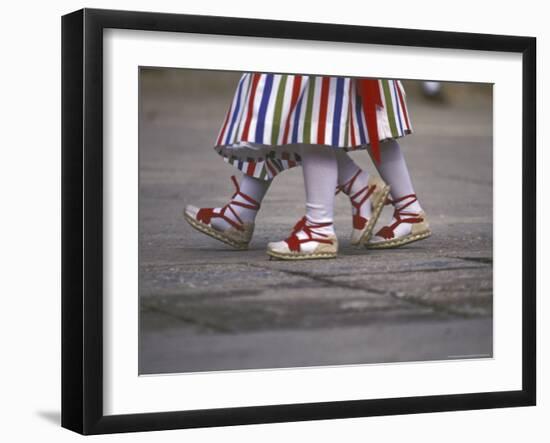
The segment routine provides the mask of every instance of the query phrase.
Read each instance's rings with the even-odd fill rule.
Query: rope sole
[[[296,260],[319,259],[329,259],[337,257],[337,253],[323,253],[303,254],[299,253],[289,254],[279,253],[272,251],[265,251],[270,258],[274,258],[282,260]]]
[[[209,236],[215,239],[231,246],[236,249],[243,250],[248,249],[248,243],[238,242],[226,236],[207,225],[198,221],[190,216],[184,211],[183,214],[185,219],[190,225],[192,227],[200,232]]]
[[[431,231],[429,230],[416,234],[409,234],[403,237],[386,241],[379,242],[373,243],[369,243],[365,246],[370,249],[386,249],[395,248],[421,240],[425,239],[431,236]]]
[[[385,205],[386,200],[390,192],[390,188],[387,184],[382,190],[379,199],[375,202],[372,214],[367,223],[365,230],[360,239],[354,246],[361,247],[365,245],[370,239],[374,230],[376,224],[380,216]]]

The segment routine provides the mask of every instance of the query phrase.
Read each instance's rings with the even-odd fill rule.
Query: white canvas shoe
[[[258,211],[260,208],[260,203],[256,201],[249,196],[241,192],[236,177],[232,177],[236,190],[228,204],[218,210],[214,208],[199,208],[192,205],[187,205],[183,212],[184,218],[192,227],[198,231],[238,249],[247,249],[254,231],[254,223],[244,223],[232,206],[237,206]],[[216,218],[220,218],[225,221],[224,225],[229,227],[223,229],[215,227],[211,221]],[[237,196],[249,203],[244,203],[240,201],[234,201]],[[226,215],[227,210],[231,212],[232,218]]]
[[[417,201],[416,194],[411,194],[394,201],[389,202],[396,206],[391,224],[383,227],[373,236],[366,246],[371,249],[381,249],[394,248],[427,238],[432,235],[426,215],[424,211],[414,212],[405,210],[412,204]]]
[[[331,227],[333,223],[312,223],[304,216],[295,226],[292,233],[286,240],[268,243],[266,252],[270,257],[283,260],[300,260],[313,259],[336,258],[338,249],[338,242],[335,234],[327,234],[319,231],[323,228]]]
[[[360,169],[347,183],[337,188],[337,193],[342,192],[348,195],[353,209],[353,226],[351,240],[351,244],[357,246],[361,246],[367,243],[371,238],[373,231],[382,211],[390,191],[390,187],[384,181],[377,177],[370,175],[366,186],[355,192],[351,191],[357,178],[362,172]],[[363,205],[370,205],[370,216],[366,217],[361,214]]]

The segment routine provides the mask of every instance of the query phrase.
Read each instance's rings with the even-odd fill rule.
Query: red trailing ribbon
[[[362,101],[363,111],[365,116],[368,134],[371,147],[372,158],[379,164],[381,160],[379,145],[379,140],[377,122],[377,106],[383,107],[378,80],[374,79],[361,79],[357,81],[358,91]]]

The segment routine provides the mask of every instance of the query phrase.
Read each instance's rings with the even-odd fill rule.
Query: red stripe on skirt
[[[252,176],[254,175],[255,168],[256,166],[256,162],[252,161],[250,162],[249,163],[247,169],[247,175]]]
[[[402,95],[400,85],[398,84],[396,89],[397,89],[402,110],[405,117],[405,120],[407,125],[407,129],[410,130],[410,125],[408,116],[406,108]]]
[[[268,158],[266,158],[266,161],[265,161],[268,168],[272,175],[273,176],[277,175],[278,172],[273,166]]]
[[[328,93],[330,81],[330,77],[323,77],[322,82],[321,94],[320,105],[319,117],[318,121],[318,125],[317,144],[324,144],[325,140],[325,132],[326,122],[328,107]]]
[[[254,101],[257,87],[260,77],[260,74],[255,73],[252,80],[251,91],[249,99],[247,114],[242,136],[242,141],[248,141],[248,135],[251,123],[254,105]]]
[[[286,144],[288,141],[288,137],[290,129],[290,122],[298,100],[302,80],[302,76],[296,75],[294,78],[292,91],[291,98],[290,108],[285,125],[285,127],[282,144]]]
[[[222,141],[225,136],[225,133],[227,125],[231,112],[231,111],[233,104],[231,104],[226,115],[226,117],[221,131],[218,138],[216,145],[219,146],[222,144]]]

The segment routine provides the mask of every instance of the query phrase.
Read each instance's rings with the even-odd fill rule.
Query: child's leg
[[[302,164],[306,198],[306,217],[311,223],[320,224],[328,224],[330,225],[317,230],[326,234],[334,234],[333,222],[334,216],[334,199],[338,176],[338,168],[335,151],[330,148],[325,149],[318,146],[310,145],[304,145],[302,148]]]
[[[339,150],[336,155],[338,164],[338,185],[340,190],[341,190],[349,196],[357,195],[359,199],[367,192],[367,188],[369,181],[369,175],[367,171],[361,169],[345,151]],[[352,216],[360,216],[367,219],[371,216],[372,208],[372,204],[364,204],[356,206],[352,206]]]
[[[338,166],[338,185],[343,186],[352,179],[354,175],[360,172],[365,175],[368,180],[368,175],[367,171],[362,171],[361,169],[348,154],[348,153],[343,150],[338,150],[336,154]],[[362,180],[366,183],[367,180]]]
[[[388,195],[389,187],[377,177],[371,176],[357,165],[345,151],[338,151],[337,155],[338,167],[338,178],[339,190],[349,196],[352,209],[353,228],[352,230],[351,243],[354,245],[362,245],[369,241],[377,221],[381,213]]]
[[[254,229],[254,221],[263,199],[271,182],[257,179],[244,175],[239,185],[234,177],[232,177],[236,190],[230,200],[225,206],[218,208],[199,208],[192,205],[187,205],[184,210],[184,216],[186,220],[192,227],[205,234],[239,249],[246,249],[251,239]]]
[[[244,204],[245,206],[237,204],[231,204],[231,210],[224,211],[227,217],[234,222],[239,222],[238,217],[245,223],[254,223],[262,201],[271,183],[271,180],[262,180],[244,174],[239,185],[240,191],[231,201]],[[226,230],[232,225],[223,218],[213,218],[212,225],[215,229]],[[250,205],[250,198],[259,204],[257,205]],[[215,208],[214,211],[219,212],[223,208]]]
[[[391,194],[394,211],[391,223],[378,231],[367,246],[374,248],[389,248],[401,246],[431,236],[431,231],[424,212],[417,199],[403,153],[397,141],[392,140],[382,144],[381,149],[381,162],[376,165],[381,176],[391,187]]]
[[[378,171],[383,180],[391,186],[391,196],[394,201],[398,201],[406,196],[415,195],[415,193],[410,176],[409,171],[403,153],[399,144],[396,140],[391,140],[382,144],[381,149],[381,161],[379,165],[375,163]],[[423,211],[418,201],[413,201],[407,209],[416,212]]]
[[[289,260],[306,259],[330,258],[336,256],[338,247],[333,225],[334,211],[334,199],[338,176],[338,166],[336,158],[336,154],[332,148],[310,145],[303,145],[301,155],[306,198],[306,216],[296,224],[290,236],[286,240],[268,243],[267,252],[272,257]]]

